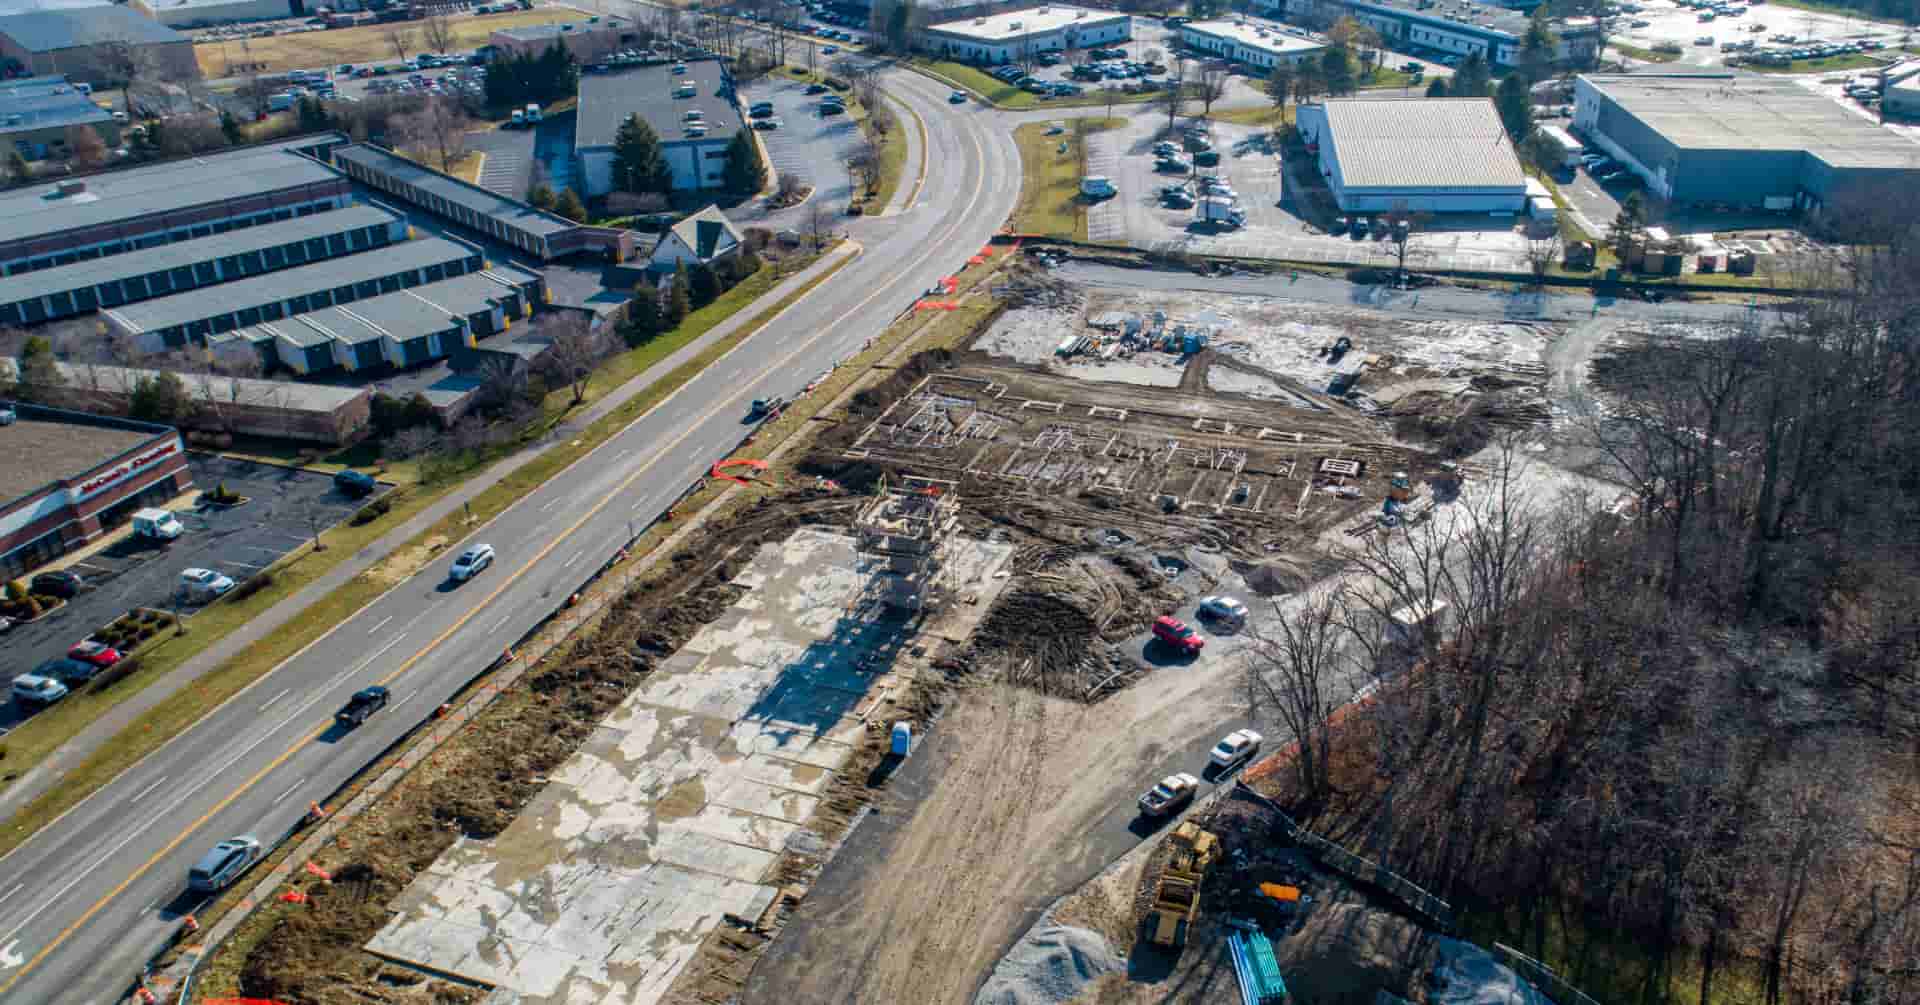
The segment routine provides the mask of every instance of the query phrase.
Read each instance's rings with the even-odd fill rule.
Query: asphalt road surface
[[[627,539],[629,526],[645,526],[740,438],[751,399],[792,392],[880,331],[925,288],[985,243],[1011,212],[1019,189],[1019,160],[1009,135],[979,116],[955,113],[938,84],[909,73],[892,72],[885,86],[927,122],[927,174],[921,196],[905,212],[852,226],[865,254],[656,408],[468,538],[498,548],[496,564],[459,587],[448,582],[443,558],[348,620],[0,860],[0,1002],[114,1002],[199,901],[184,890],[187,868],[218,840],[242,833],[275,838],[456,690],[571,593]],[[356,730],[334,730],[330,716],[352,691],[375,682],[391,686],[395,703]]]

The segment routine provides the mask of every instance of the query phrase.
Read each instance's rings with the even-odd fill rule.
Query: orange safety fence
[[[285,1005],[285,1003],[270,999],[248,998],[207,998],[202,1000],[204,1005]]]
[[[745,459],[735,459],[733,460],[724,460],[713,465],[709,475],[713,477],[723,479],[746,485],[756,484],[752,480],[728,473],[723,469],[738,467],[750,468],[756,471],[764,471],[768,466],[767,462],[759,460]]]

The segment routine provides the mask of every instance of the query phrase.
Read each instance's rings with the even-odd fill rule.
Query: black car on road
[[[68,570],[55,570],[34,575],[29,585],[30,593],[52,596],[64,599],[72,599],[85,587],[85,581],[79,574]]]
[[[363,723],[372,715],[388,705],[390,695],[387,688],[379,686],[372,686],[355,693],[348,702],[335,716],[336,724],[350,729]]]

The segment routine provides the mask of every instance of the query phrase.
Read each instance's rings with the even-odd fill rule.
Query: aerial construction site
[[[1475,487],[1476,451],[1495,431],[1547,428],[1546,325],[1500,321],[1450,325],[1251,295],[1129,291],[1021,263],[973,294],[993,299],[983,324],[941,347],[896,353],[814,418],[802,442],[730,507],[687,534],[612,606],[344,832],[303,907],[262,910],[217,954],[212,969],[236,994],[294,1002],[654,1003],[1238,1001],[1276,967],[1297,990],[1408,996],[1416,946],[1490,987],[1512,976],[1304,849],[1270,836],[1287,825],[1275,807],[1233,783],[1286,743],[1246,713],[1243,658],[1280,603],[1336,573],[1358,543]],[[1135,798],[1173,771],[1193,778],[1188,823],[1142,817]],[[1216,740],[1241,728],[1269,731],[1238,763],[1205,772]]]

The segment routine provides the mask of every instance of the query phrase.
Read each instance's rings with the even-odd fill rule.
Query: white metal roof
[[[1347,188],[1495,188],[1524,190],[1525,175],[1491,100],[1480,98],[1412,100],[1332,100],[1324,103],[1327,127],[1320,143],[1331,144],[1341,181]]]
[[[1215,38],[1277,55],[1290,55],[1305,51],[1325,48],[1326,43],[1309,38],[1305,31],[1258,19],[1248,18],[1233,18],[1190,23],[1182,26],[1181,31]]]
[[[1001,42],[1058,31],[1073,25],[1093,26],[1129,19],[1127,14],[1059,5],[1043,5],[1038,7],[1005,12],[989,16],[946,22],[930,26],[929,30],[982,42]]]

